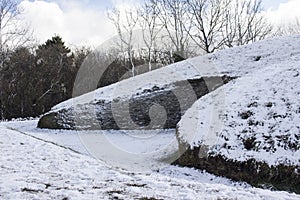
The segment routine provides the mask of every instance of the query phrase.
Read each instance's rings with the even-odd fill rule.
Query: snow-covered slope
[[[234,81],[204,97],[194,104],[192,108],[188,110],[178,125],[182,138],[193,146],[198,146],[202,144],[210,145],[210,149],[211,153],[217,153],[236,160],[243,161],[252,158],[269,163],[270,165],[287,164],[300,165],[300,66],[300,55],[297,57],[291,57],[289,61],[282,62],[279,64],[273,65]]]
[[[147,89],[151,89],[155,86],[160,87],[179,81],[207,76],[213,76],[228,75],[232,77],[241,76],[250,73],[268,65],[275,64],[282,61],[290,59],[291,56],[296,56],[300,54],[299,44],[300,42],[300,35],[296,36],[292,36],[266,40],[257,42],[253,44],[225,50],[212,54],[193,58],[156,70],[128,79],[119,82],[103,88],[98,89],[94,91],[76,98],[66,101],[52,108],[52,111],[66,109],[75,104],[96,103],[99,99],[108,100],[119,97],[128,98]]]
[[[100,161],[87,156],[76,153],[64,148],[38,140],[15,131],[6,128],[0,123],[0,147],[1,151],[0,162],[0,198],[5,199],[110,199],[177,199],[240,199],[271,200],[275,199],[282,200],[286,200],[299,199],[299,195],[291,194],[284,192],[274,192],[267,190],[253,188],[246,185],[236,185],[232,183],[198,171],[190,169],[182,169],[175,167],[171,167],[164,169],[161,173],[155,172],[148,174],[131,172],[113,169],[104,165]]]
[[[256,186],[270,185],[278,189],[300,192],[300,178],[299,174],[300,168],[300,47],[299,36],[292,36],[273,40],[269,40],[246,46],[220,52],[212,56],[216,62],[225,65],[227,73],[239,75],[238,79],[234,80],[201,98],[187,111],[178,124],[177,132],[180,150],[183,154],[176,163],[185,166],[190,166],[205,170],[215,174],[238,180],[242,180]]]
[[[253,158],[257,160],[266,162],[271,165],[285,164],[300,165],[300,54],[291,57],[287,60],[266,67],[262,66],[262,69],[238,79],[207,95],[194,104],[192,108],[188,110],[178,125],[180,136],[183,140],[189,143],[192,147],[204,144],[210,146],[210,153],[220,154],[226,157],[240,161],[244,161]]]

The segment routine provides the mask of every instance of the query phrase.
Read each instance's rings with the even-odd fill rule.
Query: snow
[[[289,38],[288,43],[281,47],[287,52],[278,57],[277,53],[282,49],[278,47],[278,41],[270,41],[267,46],[273,47],[267,52],[271,59],[263,62],[255,61],[249,62],[245,65],[245,68],[256,66],[256,70],[248,73],[198,100],[186,113],[178,125],[181,139],[188,143],[193,147],[205,144],[210,147],[209,153],[214,154],[219,154],[232,159],[240,161],[244,161],[252,158],[273,165],[285,164],[286,165],[300,165],[300,75],[300,51],[297,53],[291,53],[289,48],[299,47],[298,36]],[[260,49],[253,48],[261,45],[256,45],[244,47],[247,53],[241,51],[246,55],[260,55]],[[235,66],[238,62],[243,66],[245,56],[241,57],[237,54]],[[254,139],[253,146],[247,149],[243,142],[249,140]],[[241,74],[241,70],[236,74]]]
[[[74,134],[74,131],[63,131],[56,130],[55,132],[48,130],[32,130],[32,126],[37,121],[26,121],[22,122],[2,122],[0,125],[0,146],[1,150],[0,165],[0,195],[1,199],[108,199],[116,198],[123,199],[138,199],[144,197],[162,199],[268,199],[299,199],[300,195],[253,188],[246,184],[235,183],[223,178],[216,177],[212,175],[193,169],[176,167],[167,165],[158,171],[138,173],[134,171],[123,170],[110,167],[106,165],[101,161],[80,152],[78,153],[59,145],[54,142],[56,136],[50,140],[53,134],[61,135],[68,134]]]
[[[111,101],[109,100],[120,98],[129,98],[134,95],[138,93],[142,93],[146,89],[150,89],[155,86],[162,87],[168,84],[173,83],[177,81],[184,80],[191,77],[197,77],[199,73],[198,73],[194,67],[185,65],[185,71],[184,73],[178,70],[182,67],[182,63],[172,64],[172,67],[166,67],[162,70],[158,69],[147,73],[139,75],[133,78],[124,80],[108,86],[96,90],[72,99],[66,101],[59,104],[52,108],[52,111],[60,110],[65,108],[69,108],[75,104],[79,107],[84,104],[89,103],[95,103],[100,100]],[[171,89],[170,87],[165,89]]]
[[[38,120],[34,120],[30,121],[21,121],[3,122],[9,129],[21,131],[23,134],[38,138],[44,141],[48,141],[73,150],[82,154],[91,156],[96,158],[100,158],[102,161],[111,166],[138,171],[147,171],[156,168],[165,163],[156,162],[169,158],[169,156],[177,152],[178,145],[175,133],[175,129],[165,130],[128,130],[124,131],[110,130],[87,131],[65,130],[49,130],[36,128],[37,126]],[[174,157],[172,161],[169,162],[175,161],[178,157]]]

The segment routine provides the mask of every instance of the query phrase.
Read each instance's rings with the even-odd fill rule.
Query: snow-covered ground
[[[89,131],[63,130],[50,130],[37,128],[38,120],[32,120],[30,121],[20,121],[2,122],[6,127],[13,130],[18,130],[24,134],[68,148],[85,155],[89,155],[96,158],[99,158],[109,165],[129,170],[140,171],[148,171],[154,168],[158,168],[165,163],[174,161],[179,157],[170,158],[171,155],[176,153],[178,149],[178,144],[175,133],[175,129],[165,130],[128,130],[124,131],[108,130]],[[167,160],[163,162],[162,160]]]
[[[235,183],[223,178],[219,178],[209,174],[197,170],[167,165],[157,171],[139,173],[132,171],[118,169],[107,166],[101,161],[80,152],[77,153],[70,149],[63,147],[61,139],[68,131],[57,131],[55,132],[47,130],[32,130],[30,127],[37,121],[27,121],[23,122],[4,122],[0,123],[0,147],[1,151],[0,164],[0,199],[90,199],[137,199],[144,198],[169,199],[268,199],[280,199],[284,200],[291,199],[300,199],[299,195],[253,188],[245,184],[241,184]],[[75,143],[73,147],[78,151],[79,150],[77,140],[71,139]],[[70,135],[75,133],[69,130]],[[69,148],[73,145],[65,145]]]

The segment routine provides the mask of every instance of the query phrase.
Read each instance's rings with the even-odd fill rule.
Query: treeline
[[[145,0],[137,7],[124,8],[115,7],[108,12],[108,17],[114,25],[119,38],[119,48],[122,52],[126,52],[126,58],[131,62],[132,72],[134,76],[135,67],[132,61],[136,54],[140,54],[136,43],[137,37],[134,30],[141,30],[139,35],[143,40],[144,53],[149,64],[149,70],[151,70],[151,65],[153,58],[157,52],[169,52],[177,54],[184,58],[206,53],[211,53],[217,50],[243,45],[263,39],[271,35],[272,31],[272,27],[265,17],[261,14],[262,8],[261,0]]]
[[[72,97],[72,89],[77,72],[88,52],[84,49],[73,52],[67,47],[65,45],[61,37],[56,36],[48,40],[43,44],[38,46],[34,51],[26,47],[20,47],[14,50],[9,51],[7,58],[0,69],[0,119],[6,119],[32,117],[38,116],[45,112],[58,103]]]

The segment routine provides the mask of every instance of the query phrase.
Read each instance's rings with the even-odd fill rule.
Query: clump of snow
[[[261,63],[255,61],[257,66],[255,71],[235,80],[198,100],[186,113],[178,125],[178,130],[183,141],[187,142],[193,147],[201,145],[210,145],[209,153],[222,155],[228,158],[240,161],[244,161],[252,158],[273,165],[283,164],[288,165],[300,165],[300,58],[300,53],[292,55],[288,52],[289,57],[282,60],[277,57],[277,64]],[[298,42],[293,40],[299,37],[291,37],[290,41]],[[257,52],[254,45],[252,45],[252,51]],[[279,47],[274,45],[273,50]],[[277,52],[274,50],[268,53]],[[270,42],[270,46],[274,42]]]

